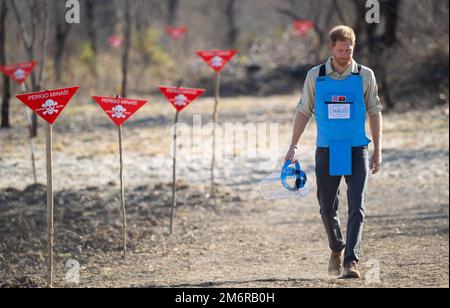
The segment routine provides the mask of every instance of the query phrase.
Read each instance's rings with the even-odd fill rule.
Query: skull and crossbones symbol
[[[42,106],[42,108],[45,108],[44,115],[52,115],[56,113],[58,113],[58,111],[56,107],[58,104],[58,103],[51,99],[48,99]]]
[[[181,107],[186,105],[187,103],[187,97],[185,95],[181,94],[179,94],[179,95],[175,97],[175,105],[176,105]]]
[[[25,79],[26,72],[22,69],[21,70],[20,68],[15,71],[14,76],[16,80],[20,80]]]
[[[215,56],[211,61],[211,65],[214,67],[222,67],[223,65],[224,59],[219,56]]]
[[[119,105],[118,105],[112,109],[113,113],[112,117],[115,118],[119,119],[127,117],[123,114],[127,111],[126,110],[123,106]]]

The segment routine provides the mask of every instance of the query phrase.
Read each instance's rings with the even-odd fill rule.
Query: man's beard
[[[336,61],[338,65],[342,67],[346,67],[351,63],[351,59],[349,58],[336,58]]]

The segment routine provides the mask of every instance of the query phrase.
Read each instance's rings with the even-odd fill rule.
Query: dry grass
[[[381,267],[381,282],[375,285],[360,281],[339,280],[326,275],[327,258],[329,254],[314,194],[294,203],[290,201],[266,202],[258,195],[257,182],[269,172],[255,161],[239,157],[225,165],[220,165],[220,200],[212,204],[207,197],[209,173],[202,162],[180,159],[178,173],[183,185],[179,186],[179,206],[176,218],[176,234],[172,237],[167,236],[170,199],[171,161],[169,157],[171,137],[170,128],[174,114],[173,108],[160,97],[149,97],[150,102],[124,127],[125,179],[129,218],[131,255],[126,263],[120,259],[120,223],[117,180],[118,173],[117,130],[99,108],[87,99],[75,98],[55,126],[54,162],[57,209],[56,286],[71,287],[64,280],[66,259],[75,258],[81,262],[81,281],[79,287],[147,287],[151,286],[228,287],[448,287],[448,148],[449,144],[448,117],[441,109],[388,114],[385,118],[384,153],[385,164],[382,173],[370,179],[368,211],[364,244],[363,266],[372,260],[379,260]],[[25,128],[16,103],[13,118],[21,124],[9,131],[0,131],[0,190],[1,231],[0,252],[0,279],[8,286],[43,286],[45,253],[44,188],[35,189],[29,186],[29,155]],[[279,122],[280,148],[289,143],[295,106],[298,98],[294,96],[277,96],[268,98],[243,97],[221,100],[221,122],[246,123]],[[203,126],[211,119],[213,100],[208,98],[197,101],[183,113],[181,120],[191,125],[193,114],[201,114]],[[316,124],[312,121],[303,140],[300,156],[312,165]],[[45,182],[44,136],[37,138],[38,167],[41,182]],[[23,227],[16,208],[20,210],[33,231],[31,238]],[[346,201],[343,193],[342,206],[345,214]],[[314,175],[311,170],[310,179],[314,184]]]

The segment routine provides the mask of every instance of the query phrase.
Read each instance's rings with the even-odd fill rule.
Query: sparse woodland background
[[[417,108],[448,104],[449,2],[441,0],[381,0],[381,24],[367,24],[365,20],[366,9],[364,0],[183,0],[80,0],[82,23],[69,25],[65,21],[65,0],[0,0],[0,60],[2,64],[22,62],[31,59],[37,60],[40,64],[29,80],[29,89],[37,90],[77,84],[81,86],[81,94],[105,93],[111,96],[124,90],[130,97],[155,93],[158,84],[181,83],[186,86],[205,87],[212,96],[213,83],[210,70],[194,53],[200,49],[236,49],[240,52],[223,74],[223,96],[288,94],[301,89],[306,73],[310,68],[326,60],[328,53],[328,32],[333,25],[348,24],[356,30],[358,38],[356,56],[357,61],[374,69],[378,79],[385,110]],[[4,77],[0,87],[2,95],[2,127],[9,127],[8,107],[11,98],[19,88]],[[128,31],[127,83],[123,84],[124,49],[111,49],[107,39],[113,35],[124,36]],[[189,32],[179,43],[179,52],[164,31],[167,25],[188,25]],[[314,30],[303,38],[292,36],[292,22],[296,19],[312,19],[315,24]]]

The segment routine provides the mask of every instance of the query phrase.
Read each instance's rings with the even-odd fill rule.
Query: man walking
[[[317,123],[317,140],[316,163],[317,193],[321,215],[332,251],[328,269],[330,274],[339,276],[343,273],[343,278],[361,278],[358,266],[365,214],[365,203],[369,172],[378,173],[382,163],[382,108],[378,94],[378,88],[373,71],[356,63],[353,57],[356,41],[355,32],[348,26],[337,26],[330,31],[330,42],[331,58],[324,64],[316,67],[309,71],[305,83],[303,95],[297,109],[291,146],[285,159],[293,161],[297,145],[307,126],[310,118],[314,115]],[[348,186],[347,194],[348,202],[348,222],[346,239],[342,234],[339,217],[339,204],[340,184],[343,176]],[[368,116],[375,151],[369,161],[368,146],[371,141],[366,136],[365,122]]]

